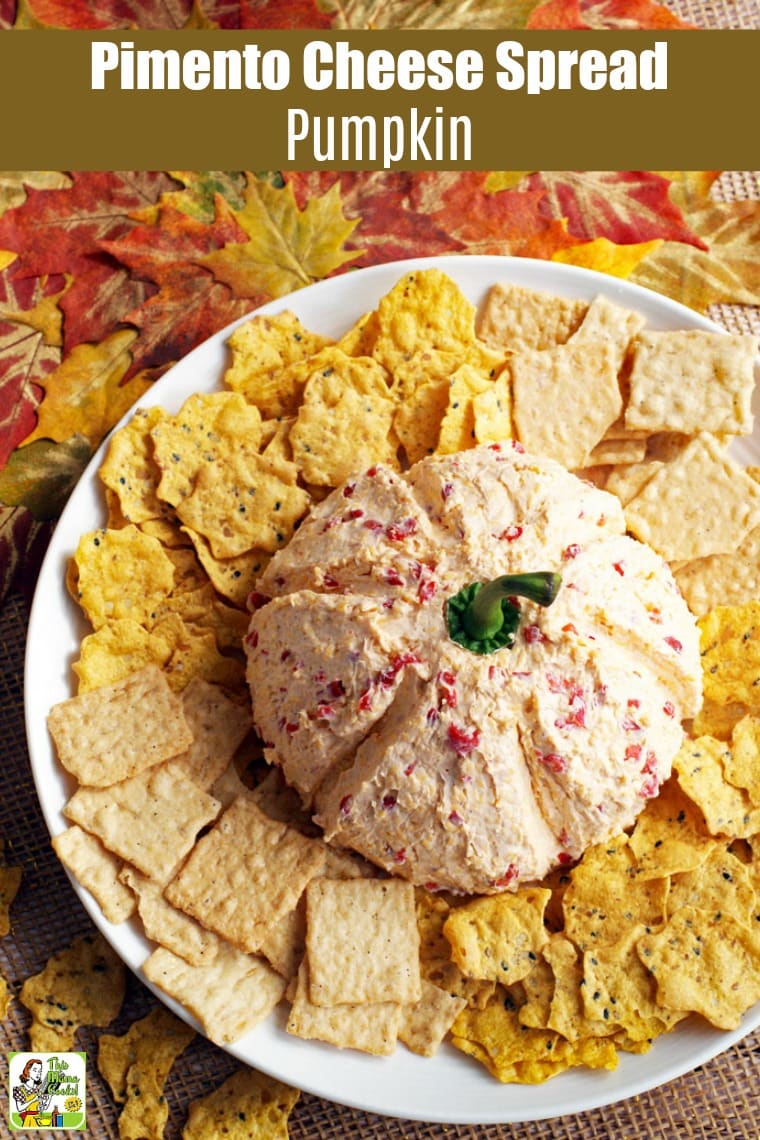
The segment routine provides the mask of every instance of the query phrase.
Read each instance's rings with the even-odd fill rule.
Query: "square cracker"
[[[149,664],[113,684],[79,694],[54,706],[48,717],[48,724],[61,764],[83,784],[95,787],[104,787],[125,779],[180,752],[192,744],[192,731],[185,718],[180,700],[172,691],[163,672],[155,664]]]
[[[483,307],[477,318],[476,330],[479,337],[494,348],[518,353],[527,349],[543,349],[564,343],[579,327],[588,308],[586,301],[559,297],[547,292],[499,282],[490,289]]]
[[[323,844],[305,837],[287,824],[268,819],[250,797],[242,797],[229,807],[210,831],[199,840],[187,861],[164,891],[169,902],[186,912],[242,950],[252,952],[259,949],[265,932],[292,910],[309,880],[323,868],[325,856]]]
[[[186,777],[162,764],[107,788],[80,787],[64,807],[64,816],[99,838],[106,848],[154,879],[164,883],[191,849],[199,832],[216,817],[221,805]]]
[[[309,968],[305,959],[299,970],[298,980],[287,1026],[288,1032],[298,1037],[321,1040],[341,1048],[351,1048],[374,1055],[389,1055],[394,1051],[401,1017],[401,1006],[394,1002],[353,1003],[325,1006],[316,1005],[310,998]]]
[[[192,965],[206,965],[215,958],[222,944],[222,940],[195,920],[174,907],[164,898],[162,884],[143,875],[134,867],[124,866],[118,877],[136,900],[137,910],[147,938],[171,951]]]
[[[632,338],[644,327],[645,319],[640,313],[616,305],[600,294],[591,303],[580,325],[570,338],[572,342],[605,340],[614,345],[618,355],[618,367],[621,367]]]
[[[656,431],[669,431],[687,434],[703,431],[728,434],[749,434],[752,430],[751,398],[754,385],[754,358],[757,351],[757,339],[751,335],[716,333],[700,330],[682,331],[648,331],[640,333],[635,344],[630,379],[630,395],[624,420],[628,427]]]
[[[80,884],[91,893],[108,921],[117,924],[129,917],[135,911],[135,897],[118,877],[122,865],[120,859],[107,850],[97,837],[88,833],[78,826],[74,825],[52,838],[52,845],[61,862],[68,868]]]
[[[187,749],[172,760],[172,765],[181,770],[200,787],[207,791],[222,774],[251,727],[250,709],[245,705],[231,699],[220,686],[209,683],[197,675],[183,690],[181,698],[185,717],[192,731],[193,741]]]
[[[670,463],[663,466],[624,507],[627,527],[636,537],[650,545],[668,561],[688,560],[735,550],[760,519],[760,486],[724,453],[720,443],[711,435],[702,432]]]
[[[412,1052],[425,1056],[433,1056],[459,1013],[467,1006],[465,999],[448,993],[427,980],[422,980],[422,996],[418,1002],[401,1006],[401,1019],[398,1034],[400,1039]]]
[[[186,1008],[200,1023],[206,1036],[215,1043],[222,1044],[236,1040],[269,1015],[282,998],[286,982],[262,958],[244,953],[225,943],[212,962],[202,966],[193,966],[163,947],[156,948],[143,965],[143,973],[147,979]]]
[[[557,460],[570,470],[587,466],[589,455],[622,410],[622,400],[618,380],[618,355],[613,344],[606,341],[580,341],[540,351],[528,350],[513,357],[510,365],[512,377],[513,417],[517,437],[530,452]]]
[[[420,999],[419,936],[416,922],[414,890],[411,884],[397,880],[376,880],[362,879],[340,880],[316,879],[307,888],[307,951],[310,969],[310,999],[317,1005],[375,1002],[412,1002]]]

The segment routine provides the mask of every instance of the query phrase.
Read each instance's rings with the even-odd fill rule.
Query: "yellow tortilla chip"
[[[645,808],[638,818],[629,841],[636,858],[638,868],[646,878],[659,878],[691,870],[701,865],[710,854],[713,844],[702,815],[693,802],[682,790],[676,779],[672,778],[662,785],[657,796],[647,801]]]
[[[166,513],[166,507],[159,499],[156,492],[161,473],[153,457],[153,442],[150,432],[167,415],[161,408],[153,407],[146,409],[137,409],[127,424],[114,433],[109,443],[105,459],[98,472],[101,482],[115,496],[124,523],[140,524],[148,520],[160,520]]]
[[[524,978],[531,970],[547,938],[542,916],[551,893],[548,889],[528,887],[515,892],[480,898],[452,911],[442,929],[451,946],[453,960],[463,973],[471,977],[497,981],[509,985]]]
[[[725,771],[729,749],[728,744],[703,735],[695,740],[686,740],[672,763],[679,782],[684,791],[699,808],[703,815],[708,829],[712,835],[739,838],[751,836],[760,830],[760,807],[755,807],[744,789],[735,787],[726,780]]]
[[[234,391],[242,393],[247,401],[257,407],[264,417],[269,418],[292,414],[296,411],[301,393],[302,385],[287,383],[288,367],[312,356],[331,343],[330,339],[307,330],[293,312],[285,311],[272,316],[258,315],[235,328],[228,341],[232,356],[232,363],[223,376],[225,385]]]
[[[191,1102],[187,1120],[183,1129],[183,1140],[217,1140],[222,1136],[229,1140],[287,1140],[289,1134],[287,1120],[300,1095],[300,1091],[247,1067],[238,1069],[210,1094]]]
[[[99,530],[86,534],[80,539],[74,557],[77,567],[77,600],[95,630],[112,621],[129,620],[145,625],[156,605],[171,592],[174,584],[174,566],[157,540],[144,534],[133,524],[118,530]]]
[[[392,374],[416,352],[427,350],[459,351],[475,342],[475,308],[449,276],[437,269],[415,271],[404,276],[381,300],[377,308],[377,333],[371,355]]]
[[[465,364],[459,367],[451,376],[449,381],[448,402],[441,425],[436,450],[436,454],[450,454],[470,448],[475,445],[475,419],[474,400],[479,394],[486,393],[492,384],[481,373],[470,365]]]

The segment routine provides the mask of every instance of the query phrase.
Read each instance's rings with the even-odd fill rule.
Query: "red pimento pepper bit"
[[[334,706],[328,703],[319,703],[316,708],[315,715],[316,719],[329,719],[333,717],[335,713]]]
[[[334,575],[328,573],[323,575],[322,584],[327,590],[336,590],[340,588],[340,583]]]
[[[417,593],[418,600],[422,604],[432,599],[435,595],[437,591],[437,584],[433,578],[429,578],[420,583]]]
[[[346,484],[342,492],[343,497],[349,498],[353,496],[356,488],[356,482]]]
[[[636,761],[640,760],[643,748],[642,744],[631,744],[626,747],[624,755],[624,759],[627,761]]]
[[[519,539],[523,533],[523,527],[515,524],[513,524],[504,529],[498,537],[501,540],[509,542],[513,542]]]
[[[561,774],[567,771],[568,765],[567,759],[560,754],[551,752],[547,753],[536,750],[536,760],[543,765],[550,771],[556,774]]]
[[[395,567],[389,567],[384,572],[384,580],[388,585],[399,586],[404,586],[404,579],[400,572]]]
[[[257,648],[259,641],[259,635],[257,631],[251,631],[245,636],[244,641],[245,645],[251,648]]]
[[[386,528],[386,535],[390,541],[402,541],[406,538],[415,534],[418,529],[418,524],[416,519],[409,517],[401,522],[388,524]]]
[[[675,716],[675,706],[673,702],[667,699],[663,706],[663,710],[664,714],[671,718]]]
[[[271,600],[270,596],[255,590],[248,594],[246,602],[246,607],[249,612],[254,612],[261,608]]]
[[[547,640],[546,636],[542,631],[538,625],[528,625],[523,628],[523,636],[526,643],[531,644],[544,644]]]
[[[664,639],[665,642],[674,652],[679,653],[683,651],[683,645],[678,639],[672,636],[666,636]]]
[[[456,826],[463,826],[464,820],[460,813],[456,810],[452,810],[449,814],[448,818],[449,822]]]
[[[384,810],[391,810],[396,807],[398,798],[396,791],[384,794],[381,801],[381,805]]]
[[[465,729],[453,723],[449,725],[447,733],[448,742],[458,755],[466,755],[478,747],[480,742],[480,731],[476,726],[469,732]]]
[[[625,577],[625,568],[623,562],[616,562],[612,564],[614,569],[621,577]]]
[[[441,498],[445,501],[450,497],[453,492],[454,488],[453,483],[448,482],[443,485],[441,492]]]
[[[503,875],[493,881],[493,885],[496,887],[507,887],[519,877],[519,869],[516,864],[510,863]]]
[[[557,860],[560,865],[564,866],[568,866],[574,862],[574,858],[569,852],[565,851],[560,851],[557,855]]]
[[[576,543],[571,543],[562,551],[562,558],[565,562],[571,560],[577,557],[580,553],[581,549],[580,545]]]
[[[350,793],[341,799],[339,807],[339,812],[341,816],[346,817],[351,813],[354,797]]]
[[[439,707],[455,708],[458,703],[458,696],[456,688],[456,676],[452,671],[446,670],[442,670],[437,674],[436,679],[439,692]]]

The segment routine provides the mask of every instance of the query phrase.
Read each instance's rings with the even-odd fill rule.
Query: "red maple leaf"
[[[132,375],[144,368],[159,368],[180,358],[213,333],[267,298],[245,299],[235,298],[227,287],[216,282],[212,274],[195,262],[200,256],[223,247],[226,242],[242,241],[245,237],[224,201],[218,197],[216,218],[213,224],[205,224],[170,206],[162,207],[157,225],[137,226],[121,238],[101,243],[101,247],[125,266],[136,277],[157,286],[156,292],[124,315],[123,320],[138,328],[140,336],[133,349]]]
[[[11,28],[15,17],[15,13],[16,5],[15,0],[0,0],[0,29],[7,29]]]
[[[64,347],[66,351],[84,341],[96,341],[133,306],[145,297],[141,287],[127,284],[123,273],[119,273],[116,283],[110,280],[119,267],[104,252],[99,243],[123,236],[135,225],[129,214],[156,202],[163,192],[176,188],[176,184],[167,174],[134,172],[73,173],[71,186],[61,190],[29,190],[24,204],[6,212],[0,220],[0,248],[15,251],[20,255],[10,268],[14,279],[65,273],[74,279],[61,307],[66,315]]]
[[[578,241],[589,241],[602,236],[618,244],[640,243],[658,238],[665,240],[682,242],[704,248],[700,239],[689,227],[680,209],[669,198],[669,180],[651,171],[573,171],[547,172],[533,173],[521,183],[520,190],[542,191],[544,196],[539,209],[547,217],[566,220],[569,234]]]
[[[326,29],[332,27],[335,17],[320,10],[316,0],[279,0],[275,5],[269,0],[240,0],[240,28],[245,29]]]
[[[582,30],[605,29],[636,30],[674,28],[690,28],[694,26],[686,23],[662,5],[650,0],[549,0],[538,5],[527,21],[527,27],[532,30]]]

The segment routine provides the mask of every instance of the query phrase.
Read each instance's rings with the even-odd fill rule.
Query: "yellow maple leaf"
[[[18,310],[0,304],[0,318],[29,328],[40,335],[44,344],[51,347],[63,347],[63,314],[58,303],[70,286],[72,279],[67,276],[64,288],[56,294],[44,297],[28,310]],[[0,265],[2,265],[2,252],[0,252]]]
[[[552,255],[552,260],[595,270],[622,278],[626,278],[633,272],[643,259],[663,244],[661,239],[627,245],[617,244],[603,237],[559,250]]]
[[[17,254],[12,251],[9,251],[0,249],[0,272],[9,266],[17,258]]]
[[[496,193],[500,191],[514,189],[520,185],[533,171],[496,171],[489,173],[485,183],[485,190],[489,193]]]
[[[655,171],[655,173],[667,178],[670,182],[669,195],[672,201],[684,211],[707,199],[711,187],[720,175],[721,171]]]
[[[339,184],[335,183],[323,196],[310,198],[303,211],[299,210],[290,185],[277,189],[265,181],[248,177],[243,208],[231,211],[237,222],[249,237],[247,242],[231,243],[199,259],[199,263],[211,270],[217,280],[229,286],[235,295],[240,297],[281,296],[319,280],[359,255],[359,251],[349,251],[341,248],[358,223],[358,219],[350,220],[343,215]]]
[[[760,201],[746,200],[731,202],[716,202],[708,199],[683,212],[688,225],[707,247],[704,251],[684,243],[665,241],[662,246],[644,259],[631,275],[631,280],[669,296],[701,312],[714,303],[760,305],[760,260],[757,252],[760,247]]]
[[[40,406],[36,429],[24,440],[25,445],[40,438],[63,442],[75,435],[84,436],[94,447],[150,385],[140,375],[122,385],[122,380],[131,364],[130,348],[138,336],[135,330],[121,330],[111,334],[98,344],[78,344],[60,365],[41,382],[46,394]]]
[[[217,22],[208,17],[203,8],[200,0],[193,0],[191,10],[187,20],[183,25],[183,30],[219,30],[220,26]]]

